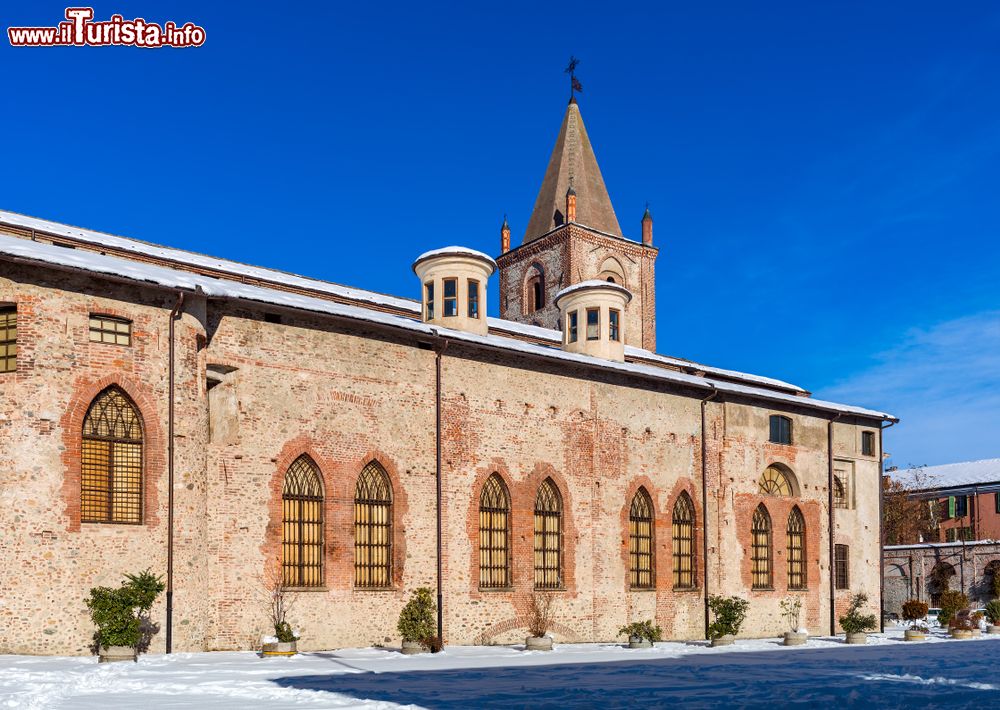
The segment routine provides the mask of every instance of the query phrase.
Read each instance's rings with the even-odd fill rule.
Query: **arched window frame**
[[[787,546],[787,581],[789,590],[807,590],[806,539],[806,528],[804,516],[798,506],[794,506],[789,514],[786,530]]]
[[[772,464],[767,467],[758,480],[758,490],[761,495],[788,497],[797,495],[797,485],[793,474],[783,466],[778,464]]]
[[[633,496],[630,504],[629,517],[629,574],[630,588],[638,590],[646,590],[655,588],[655,517],[652,499],[645,487],[640,486]]]
[[[307,455],[303,454],[293,461],[286,472],[282,489],[282,578],[285,585],[291,587],[321,587],[324,583],[324,499],[322,475],[316,463]]]
[[[535,261],[528,269],[525,274],[523,300],[524,307],[522,312],[526,315],[536,312],[544,308],[546,304],[546,295],[545,272],[544,267]]]
[[[354,587],[361,589],[387,589],[393,587],[393,496],[391,480],[383,467],[376,461],[370,461],[363,469],[356,483],[354,505],[355,562]]]
[[[547,478],[539,485],[534,508],[534,589],[563,589],[562,546],[563,509],[561,493],[552,478]]]
[[[845,485],[841,477],[835,474],[834,477],[834,508],[846,509],[849,507],[847,493]]]
[[[81,436],[80,518],[83,523],[123,524],[142,525],[144,516],[144,492],[145,478],[144,463],[145,435],[141,412],[126,392],[115,384],[101,391],[91,402],[83,421]]]
[[[511,508],[509,491],[501,476],[497,473],[492,473],[486,481],[481,489],[479,512],[479,589],[505,589],[511,587],[510,521],[511,517]]]
[[[773,588],[773,559],[772,528],[770,514],[762,502],[754,511],[751,530],[751,557],[752,589],[759,590],[768,590]]]
[[[693,501],[689,494],[685,491],[678,496],[672,511],[672,546],[673,568],[673,588],[678,590],[687,589],[694,589],[696,585],[696,578],[695,511]]]

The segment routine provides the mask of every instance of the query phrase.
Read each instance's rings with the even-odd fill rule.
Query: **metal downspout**
[[[884,487],[885,483],[883,437],[884,430],[893,426],[896,422],[890,421],[888,426],[879,426],[879,445],[878,449],[879,463],[879,530],[880,552],[879,560],[880,564],[879,571],[879,608],[880,632],[884,632],[885,628],[884,619],[884,550],[885,546],[884,529]]]
[[[713,391],[709,396],[701,400],[701,457],[702,479],[702,507],[703,529],[702,539],[703,547],[703,585],[704,607],[704,624],[705,638],[709,637],[708,629],[710,624],[709,587],[708,505],[707,480],[707,454],[706,431],[706,407],[707,403],[717,397],[720,392],[713,386]]]
[[[175,417],[175,323],[184,304],[185,296],[184,292],[179,292],[176,303],[170,313],[168,331],[168,420],[167,449],[168,484],[167,557],[166,609],[165,635],[166,654],[172,653],[173,582],[174,512],[174,439]]]
[[[437,634],[443,647],[443,562],[442,558],[443,542],[442,493],[442,356],[448,345],[448,339],[442,339],[440,347],[436,351],[435,360],[436,386],[435,405],[436,427],[436,532],[437,539],[436,544],[437,557],[436,562],[437,594]]]
[[[829,598],[830,636],[836,635],[836,614],[835,605],[836,591],[835,568],[835,531],[834,508],[834,479],[833,428],[834,423],[840,419],[843,414],[839,413],[828,422],[828,536],[829,582]]]

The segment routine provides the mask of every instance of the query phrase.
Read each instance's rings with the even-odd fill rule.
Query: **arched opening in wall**
[[[765,506],[761,503],[753,514],[751,534],[751,557],[752,589],[773,589],[772,564],[773,555],[772,548],[771,518]]]
[[[915,596],[905,567],[900,564],[888,564],[885,569],[884,576],[886,603],[887,610],[891,607],[893,611],[901,611],[902,604]]]
[[[562,518],[562,499],[557,487],[551,478],[546,478],[539,487],[536,498],[534,510],[534,588],[539,589],[558,589],[563,586],[561,550]]]
[[[796,477],[787,467],[781,464],[775,463],[767,467],[758,481],[759,492],[763,495],[786,497],[799,495]]]
[[[807,579],[805,562],[806,534],[805,519],[797,505],[790,512],[787,523],[787,554],[788,590],[804,590],[807,586]]]
[[[693,589],[695,585],[695,540],[694,536],[695,520],[695,515],[693,502],[687,492],[682,492],[678,497],[675,503],[672,514],[673,589]]]
[[[483,487],[480,498],[480,588],[489,589],[505,588],[510,586],[510,498],[507,488],[499,474],[493,472]]]
[[[545,307],[545,274],[543,266],[537,262],[532,264],[526,272],[522,297],[523,313],[525,315],[533,313]]]
[[[840,477],[835,475],[834,478],[834,507],[844,509],[848,508],[846,489]]]
[[[303,455],[295,460],[286,472],[282,492],[282,576],[285,585],[293,587],[317,587],[323,585],[323,487],[319,469],[309,456]]]
[[[82,430],[80,510],[82,522],[99,523],[141,524],[143,515],[143,423],[138,409],[127,395],[118,387],[112,385],[100,393],[92,402],[85,417]]]
[[[634,589],[652,589],[654,585],[654,521],[652,500],[644,487],[640,487],[634,496],[630,506],[629,519],[629,531],[630,587]]]
[[[951,588],[952,580],[956,575],[955,568],[950,564],[946,562],[938,562],[932,569],[928,577],[928,595],[931,601],[931,606],[937,607],[940,606],[941,594]]]
[[[602,280],[620,285],[627,288],[624,269],[619,261],[613,257],[607,257],[602,261],[597,277],[598,280]]]
[[[393,500],[391,482],[386,472],[378,462],[372,461],[365,466],[358,478],[355,495],[355,586],[361,588],[388,588],[392,586],[392,539],[393,535],[392,504]]]
[[[1000,559],[989,562],[984,568],[983,583],[983,590],[980,597],[985,601],[996,599],[1000,599]]]

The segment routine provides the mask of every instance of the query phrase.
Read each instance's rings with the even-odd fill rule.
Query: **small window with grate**
[[[839,544],[835,546],[835,563],[834,567],[835,577],[835,585],[836,589],[841,590],[849,589],[849,546]]]
[[[788,445],[792,444],[792,423],[790,418],[779,415],[770,415],[770,430],[769,441],[773,443]]]
[[[870,431],[862,431],[862,455],[869,456],[875,456],[875,433]]]
[[[12,372],[16,371],[17,339],[17,314],[16,307],[7,306],[0,308],[0,372]]]
[[[126,319],[110,316],[95,314],[91,314],[89,320],[89,341],[94,342],[127,346],[131,346],[132,330],[132,321]]]

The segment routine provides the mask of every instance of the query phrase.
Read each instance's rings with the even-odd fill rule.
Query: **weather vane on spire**
[[[564,73],[570,74],[571,82],[571,102],[574,98],[575,92],[582,92],[583,89],[581,84],[575,75],[575,69],[579,63],[578,59],[571,55],[570,61]]]

